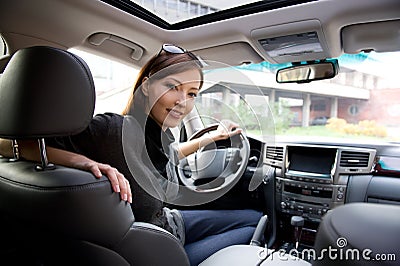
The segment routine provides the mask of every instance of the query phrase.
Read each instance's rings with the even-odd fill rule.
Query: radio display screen
[[[288,146],[288,163],[287,167],[288,171],[292,171],[306,173],[321,174],[321,177],[325,177],[329,178],[331,176],[332,170],[335,164],[337,149],[333,148],[306,147],[305,147]]]

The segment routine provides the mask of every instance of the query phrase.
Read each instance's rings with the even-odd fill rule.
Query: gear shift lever
[[[304,225],[304,218],[301,216],[292,216],[291,219],[291,225],[295,227],[294,229],[295,245],[295,249],[298,250],[298,248],[300,241],[302,230],[302,229]]]
[[[250,245],[257,246],[261,246],[262,240],[264,237],[264,233],[267,226],[268,221],[268,217],[269,216],[265,215],[261,217],[258,223],[254,233],[251,240]]]

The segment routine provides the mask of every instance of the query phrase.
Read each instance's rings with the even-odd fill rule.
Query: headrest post
[[[19,150],[18,143],[16,139],[12,139],[11,142],[12,146],[13,158],[10,158],[9,161],[12,162],[18,161],[20,159],[20,155]]]
[[[39,148],[41,159],[41,165],[36,165],[36,170],[40,171],[49,170],[55,169],[55,168],[54,164],[49,163],[48,160],[47,155],[45,142],[44,138],[39,138],[41,139],[38,139]]]

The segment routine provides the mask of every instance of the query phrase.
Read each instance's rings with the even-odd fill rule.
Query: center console
[[[330,209],[338,205],[343,204],[345,196],[347,180],[347,176],[340,176],[335,181],[335,173],[337,162],[338,150],[334,148],[306,147],[298,146],[288,146],[286,150],[286,156],[283,170],[276,177],[276,200],[277,204],[276,208],[283,213],[302,216],[311,220],[318,220]]]
[[[305,144],[281,143],[275,146],[265,146],[264,163],[272,173],[274,177],[270,192],[274,191],[274,218],[270,219],[276,224],[275,230],[271,236],[274,249],[283,250],[290,254],[291,250],[295,249],[299,251],[313,246],[320,221],[328,211],[345,203],[348,186],[348,181],[352,175],[370,174],[373,166],[376,153],[376,149],[361,148],[346,146],[336,146]]]
[[[276,210],[283,214],[301,216],[305,218],[305,220],[319,222],[322,216],[329,210],[340,205],[344,204],[347,186],[348,178],[351,174],[355,174],[370,173],[375,155],[375,150],[344,147],[301,145],[285,145],[281,147],[267,147],[266,156],[266,164],[275,168],[275,194]]]

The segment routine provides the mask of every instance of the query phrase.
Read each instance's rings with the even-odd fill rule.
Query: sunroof
[[[290,6],[319,0],[228,0],[100,0],[113,6],[165,29],[173,30],[177,30],[190,27],[231,18]]]
[[[257,2],[260,0],[196,0],[192,1],[186,0],[129,0],[132,2],[137,4],[164,20],[171,24],[172,24],[199,17],[219,11],[225,10],[251,3]]]

